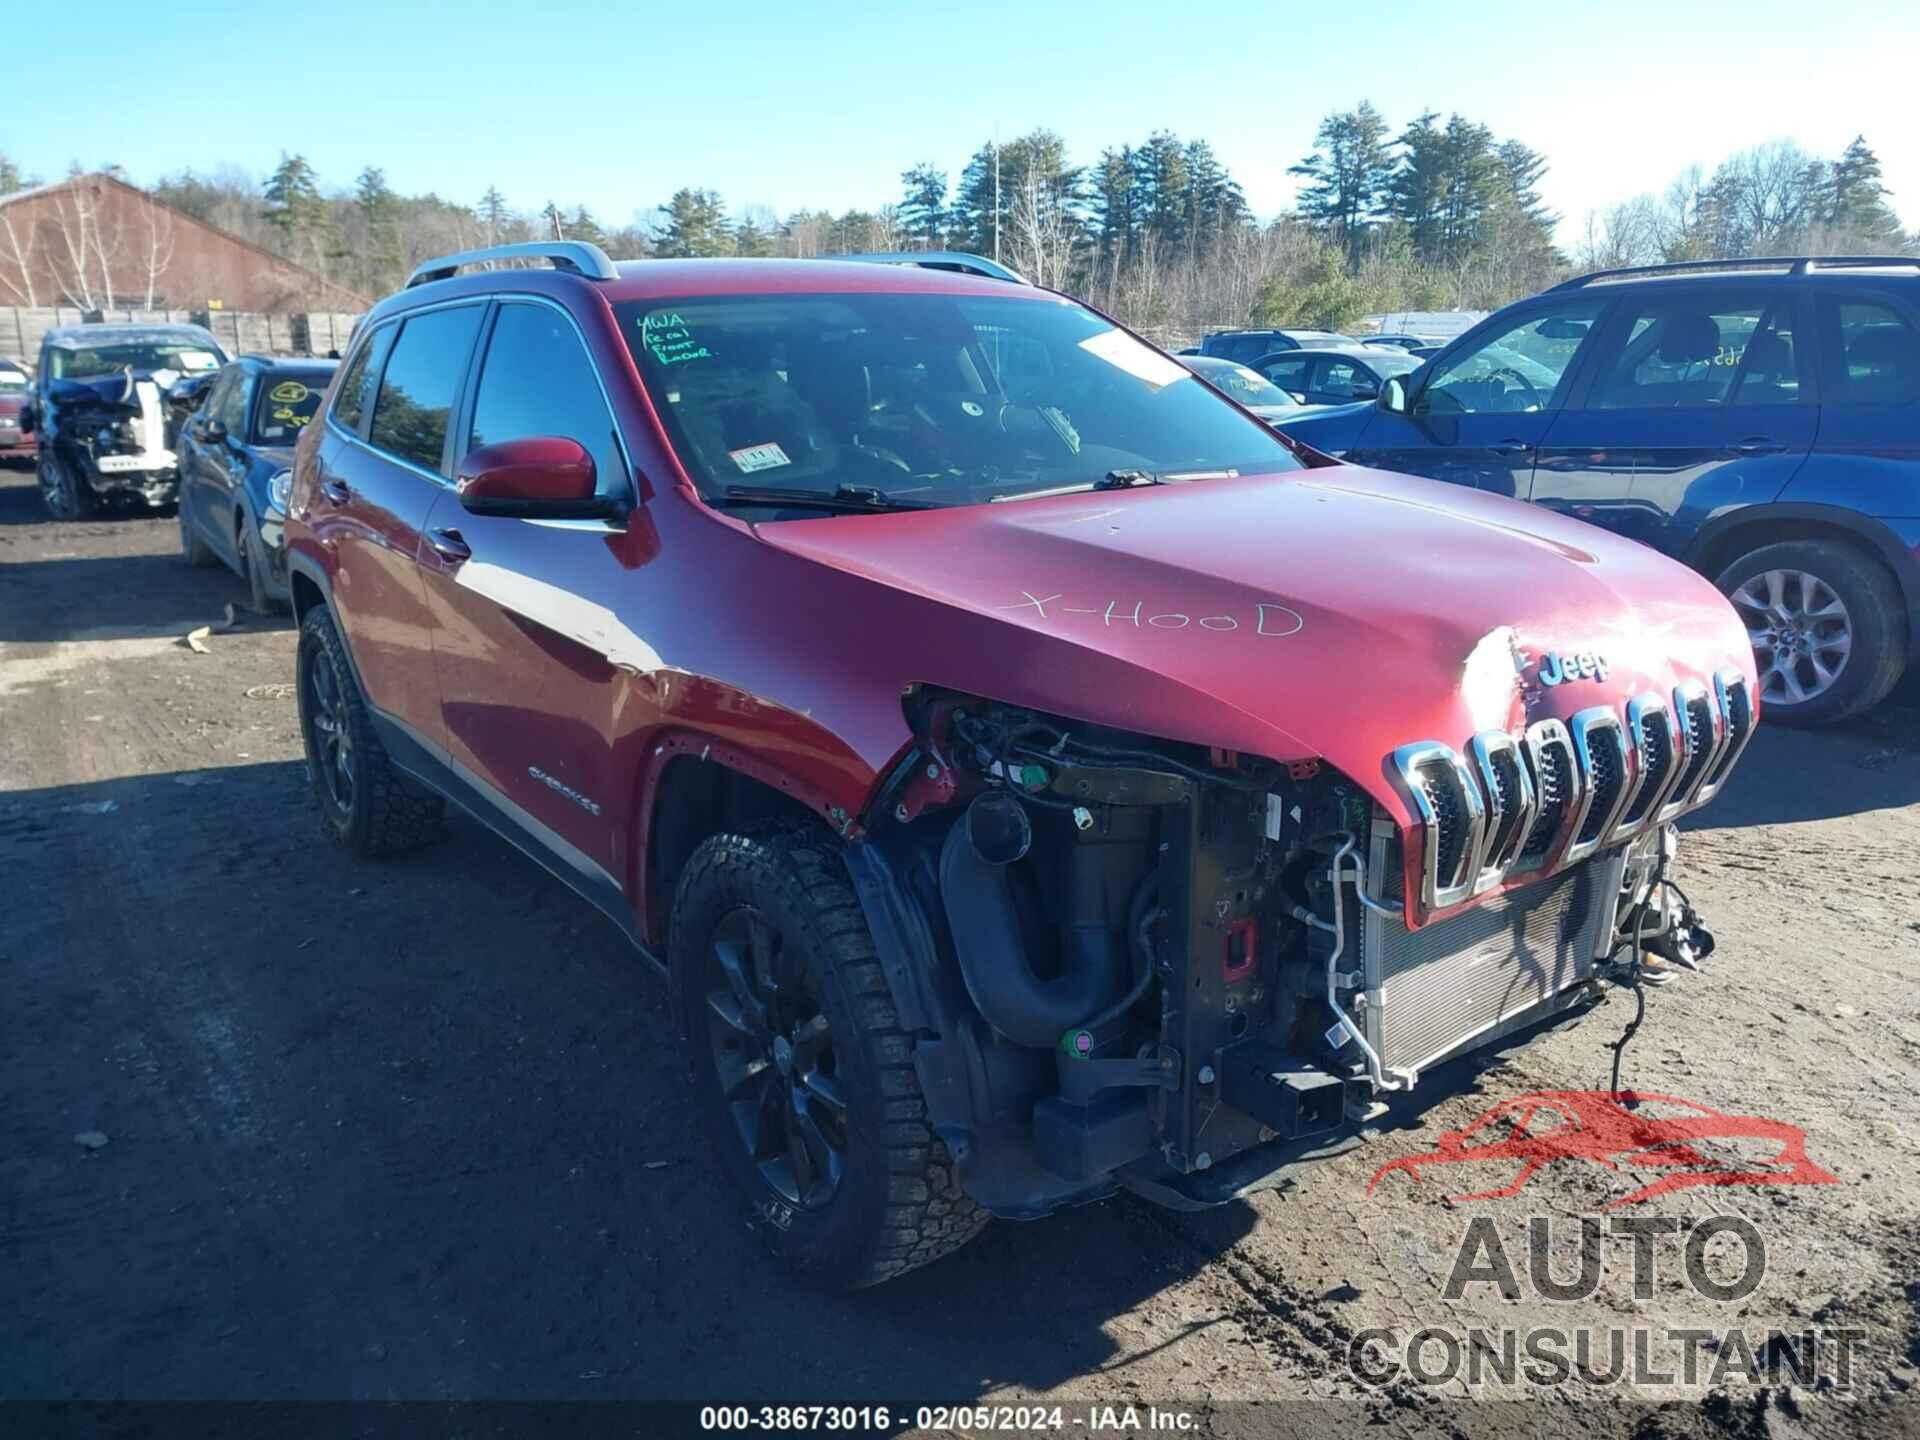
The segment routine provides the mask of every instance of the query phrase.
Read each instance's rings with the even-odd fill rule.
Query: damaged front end
[[[1730,674],[1718,688],[1676,694],[1674,706],[1632,708],[1611,730],[1594,714],[1576,728],[1541,726],[1524,738],[1482,737],[1464,757],[1441,745],[1405,747],[1393,757],[1419,824],[1404,831],[1366,788],[1322,762],[1285,764],[1139,736],[948,693],[912,690],[906,705],[920,743],[893,777],[849,861],[901,1012],[932,1118],[972,1198],[1002,1216],[1032,1217],[1125,1187],[1179,1208],[1214,1204],[1285,1179],[1293,1166],[1349,1148],[1384,1093],[1411,1089],[1430,1067],[1567,1016],[1598,999],[1607,979],[1636,980],[1648,954],[1685,966],[1712,946],[1691,909],[1670,903],[1662,881],[1673,850],[1672,819],[1720,787],[1754,725],[1743,680]]]
[[[174,385],[170,374],[144,375],[129,369],[114,375],[82,380],[57,380],[50,385],[40,423],[42,443],[94,497],[131,495],[156,506],[173,502],[177,493],[176,438],[205,391],[192,381]]]

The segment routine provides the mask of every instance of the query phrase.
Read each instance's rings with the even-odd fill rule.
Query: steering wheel
[[[1492,371],[1486,378],[1490,382],[1502,376],[1512,376],[1527,393],[1527,404],[1522,406],[1522,410],[1543,408],[1543,402],[1536,386],[1523,374],[1513,367],[1502,366]]]

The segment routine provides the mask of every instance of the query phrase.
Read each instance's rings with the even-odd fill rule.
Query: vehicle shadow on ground
[[[1867,714],[1835,726],[1797,731],[1763,721],[1724,792],[1709,805],[1680,822],[1683,830],[1735,829],[1753,825],[1806,822],[1911,805],[1920,799],[1920,671],[1910,675],[1887,701]]]
[[[0,549],[0,643],[36,644],[181,636],[197,626],[222,624],[226,605],[233,604],[239,628],[252,632],[286,630],[293,627],[290,614],[253,611],[245,584],[225,566],[191,568],[179,554],[135,554],[8,563]]]
[[[550,1397],[828,1401],[912,1397],[966,1402],[1008,1385],[1040,1390],[1099,1375],[1123,1355],[1178,1367],[1181,1343],[1233,1318],[1246,1302],[1195,1289],[1177,1326],[1129,1319],[1249,1234],[1257,1212],[1241,1203],[1198,1217],[1168,1217],[1129,1200],[1095,1204],[1034,1224],[997,1223],[960,1253],[880,1288],[843,1296],[810,1292],[767,1257],[693,1112],[663,984],[600,915],[473,822],[455,817],[438,846],[385,863],[352,861],[321,840],[302,765],[283,761],[0,793],[0,859],[12,895],[0,925],[11,999],[0,1011],[0,1193],[7,1193],[13,1300],[0,1315],[0,1392],[13,1398]],[[78,1131],[110,1137],[98,1152],[75,1146]]]

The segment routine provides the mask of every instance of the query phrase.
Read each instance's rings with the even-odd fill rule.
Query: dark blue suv
[[[178,515],[183,553],[191,565],[227,564],[249,585],[254,609],[263,612],[287,608],[291,596],[283,541],[294,444],[316,413],[338,363],[331,359],[287,359],[247,354],[225,366],[211,382],[177,442],[179,478]]]
[[[1282,423],[1287,435],[1355,463],[1428,476],[1538,502],[1650,544],[1713,577],[1742,614],[1754,642],[1767,717],[1785,724],[1825,724],[1873,706],[1893,688],[1920,639],[1920,258],[1838,257],[1680,263],[1591,273],[1493,314],[1369,404],[1339,407]]]

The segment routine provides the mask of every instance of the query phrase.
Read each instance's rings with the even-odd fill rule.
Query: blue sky
[[[471,202],[495,182],[517,209],[585,202],[605,221],[628,223],[686,184],[716,187],[730,205],[869,207],[898,198],[900,170],[926,159],[956,175],[980,143],[1045,125],[1063,133],[1077,162],[1161,127],[1211,140],[1262,216],[1284,207],[1320,116],[1370,96],[1396,128],[1422,109],[1457,110],[1545,153],[1553,165],[1543,187],[1568,239],[1587,211],[1665,184],[1689,163],[1710,167],[1732,150],[1784,137],[1830,157],[1861,131],[1880,152],[1894,205],[1910,228],[1920,225],[1920,128],[1913,121],[1920,6],[1708,0],[1431,3],[1175,5],[1106,0],[1071,5],[823,3],[717,0],[701,4],[468,3],[456,9],[344,0],[299,7],[108,0],[57,8],[29,0],[28,51],[42,58],[102,54],[97,64],[8,64],[0,146],[26,169],[54,177],[72,161],[121,163],[138,182],[184,167],[269,170],[283,149],[305,152],[329,188],[348,186],[363,164],[382,165],[395,188]]]

